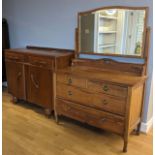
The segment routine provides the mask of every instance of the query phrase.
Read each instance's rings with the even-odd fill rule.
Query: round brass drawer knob
[[[107,85],[104,85],[103,87],[103,91],[108,91],[109,89]]]
[[[108,104],[107,100],[104,99],[103,102],[104,105],[107,105]]]

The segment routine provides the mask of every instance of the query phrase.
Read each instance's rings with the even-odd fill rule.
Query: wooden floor
[[[21,103],[16,105],[11,102],[11,96],[7,93],[3,91],[3,155],[122,155],[122,147],[123,143],[122,139],[118,136],[98,129],[87,126],[68,119],[61,119],[61,125],[56,124],[53,117],[49,119],[44,116],[41,109],[32,105],[25,103]],[[125,155],[152,155],[152,130],[148,135],[142,134],[139,136],[131,135],[129,144],[128,151]]]

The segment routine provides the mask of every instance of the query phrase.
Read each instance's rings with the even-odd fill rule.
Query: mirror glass
[[[139,10],[137,9],[131,9],[113,8],[111,9],[103,9],[95,11],[79,13],[79,20],[78,31],[79,37],[78,35],[79,41],[79,52],[86,53],[104,54],[111,55],[115,54],[117,55],[142,56],[144,43],[143,42],[145,33],[146,15],[146,10],[144,9]]]

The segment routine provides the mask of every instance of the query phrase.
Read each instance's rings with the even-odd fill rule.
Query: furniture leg
[[[129,141],[124,140],[123,152],[125,152],[123,153],[127,152],[128,142]]]
[[[136,134],[139,135],[140,135],[140,132],[141,122],[137,125]]]
[[[47,108],[43,111],[45,111],[45,115],[49,118],[51,115],[51,110]]]
[[[12,100],[15,105],[18,101],[17,97],[13,96]]]
[[[59,123],[58,115],[56,111],[54,111],[55,120],[58,125]]]
[[[125,133],[127,134],[124,134],[124,142],[123,151],[124,153],[127,152],[128,145],[128,141],[129,133]]]

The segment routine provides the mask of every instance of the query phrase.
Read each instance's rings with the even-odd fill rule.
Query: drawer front
[[[92,102],[94,106],[95,107],[100,109],[103,110],[117,114],[124,116],[125,114],[126,101],[124,100],[122,100],[122,98],[115,97],[104,94],[94,94],[96,95],[92,96]]]
[[[57,76],[57,82],[64,83],[64,84],[71,85],[79,87],[86,88],[86,79],[77,77],[67,74],[62,74],[58,73]]]
[[[81,103],[86,104],[92,103],[91,102],[91,96],[93,95],[92,93],[88,93],[82,89],[74,87],[75,86],[70,86],[60,83],[57,82],[56,88],[56,92],[57,96],[58,96],[65,99]]]
[[[5,55],[5,60],[8,61],[20,62],[24,62],[24,60],[25,56],[22,54],[15,53],[11,52],[6,52]]]
[[[100,82],[88,81],[87,86],[89,91],[98,92],[107,94],[116,96],[121,97],[127,97],[127,88],[120,86],[112,84],[111,84],[104,82]]]
[[[57,96],[61,97],[59,98],[64,98],[64,99],[80,103],[81,104],[98,109],[107,111],[122,115],[124,115],[125,111],[125,105],[126,101],[121,98],[111,96],[104,94],[99,94],[87,92],[87,91],[82,89],[71,86],[68,86],[63,84],[57,83]]]
[[[119,134],[123,134],[124,130],[124,118],[122,117],[98,110],[96,110],[92,108],[87,107],[63,100],[57,99],[56,102],[56,108],[59,115],[64,115],[69,117],[94,126],[99,128],[108,130]]]
[[[50,69],[54,69],[54,60],[52,58],[37,56],[29,56],[29,63],[36,66],[41,67],[49,68]]]

